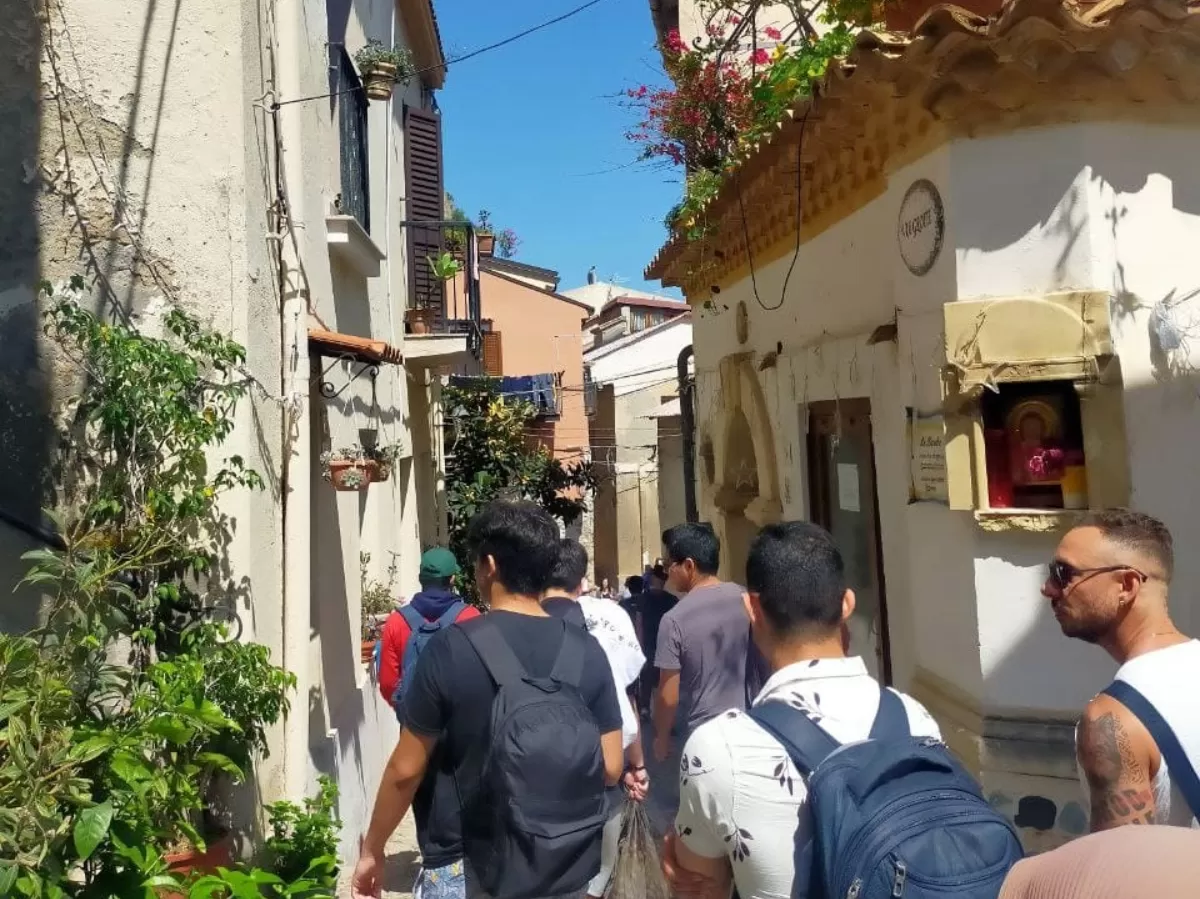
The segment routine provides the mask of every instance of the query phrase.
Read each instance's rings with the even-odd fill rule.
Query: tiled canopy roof
[[[1013,0],[996,16],[987,19],[953,6],[934,7],[907,34],[862,31],[849,55],[829,71],[815,103],[805,99],[796,105],[770,138],[755,147],[739,162],[705,212],[710,232],[694,242],[674,234],[646,270],[646,277],[693,291],[731,277],[748,266],[747,242],[757,265],[761,254],[795,238],[798,192],[803,204],[802,236],[818,233],[881,193],[886,172],[918,158],[949,138],[1066,121],[1131,118],[1148,121],[1200,120],[1200,4],[1177,0],[1110,0],[1086,6],[1060,0]],[[797,191],[798,151],[803,146],[802,188]]]

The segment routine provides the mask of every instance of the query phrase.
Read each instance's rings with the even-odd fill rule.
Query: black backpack
[[[494,899],[529,899],[580,891],[599,870],[602,832],[608,813],[598,724],[579,692],[587,635],[564,622],[562,644],[549,678],[530,677],[513,652],[495,621],[485,618],[465,632],[496,685],[479,784],[469,792],[464,809],[464,853],[481,887]]]

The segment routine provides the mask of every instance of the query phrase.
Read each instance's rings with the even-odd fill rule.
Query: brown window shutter
[[[503,372],[501,332],[485,332],[482,336],[482,348],[483,374],[490,377],[501,377]]]
[[[424,228],[410,223],[422,221],[438,222],[444,218],[444,193],[441,119],[438,113],[414,107],[405,107],[406,182],[409,257],[410,265],[409,305],[414,308],[420,299],[437,310],[436,329],[441,330],[444,319],[444,284],[434,276],[426,259],[439,256],[442,246],[442,235],[437,227]]]

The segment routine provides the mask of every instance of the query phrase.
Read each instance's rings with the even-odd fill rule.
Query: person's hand
[[[669,733],[663,736],[656,736],[654,742],[653,747],[654,757],[657,762],[663,762],[669,757],[671,750],[671,744]]]
[[[360,848],[360,856],[352,877],[351,887],[353,899],[379,899],[382,887],[382,876],[384,868],[384,862],[383,858],[372,853],[365,846]]]
[[[644,767],[639,770],[632,770],[626,771],[623,777],[623,784],[630,799],[637,802],[644,802],[648,794],[650,785],[650,777]]]
[[[661,860],[662,871],[671,889],[672,895],[686,899],[701,899],[710,893],[714,884],[710,879],[680,866],[675,853],[675,843],[677,838],[673,830],[669,830],[664,838]]]

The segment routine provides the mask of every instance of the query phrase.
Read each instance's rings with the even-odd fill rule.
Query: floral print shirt
[[[799,838],[806,839],[811,819],[802,812],[807,800],[807,787],[780,744],[743,712],[731,709],[697,728],[686,743],[681,760],[680,804],[676,820],[676,834],[689,850],[703,858],[729,857],[740,899],[786,899],[807,894],[807,884],[793,895],[793,858],[798,826],[803,832]],[[769,699],[784,701],[801,710],[843,744],[867,738],[879,706],[879,685],[868,673],[861,657],[803,661],[778,670],[767,682],[753,704]],[[902,695],[913,736],[941,738],[937,723],[919,703]],[[808,871],[798,873],[807,881]]]

